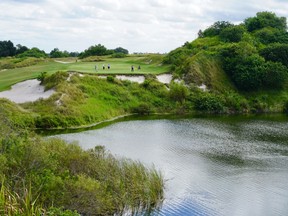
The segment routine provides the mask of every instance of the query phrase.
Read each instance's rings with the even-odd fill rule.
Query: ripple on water
[[[287,122],[280,122],[257,120],[233,120],[226,121],[204,118],[193,118],[195,119],[173,120],[135,121],[118,123],[101,129],[77,134],[69,134],[66,138],[71,141],[77,139],[83,148],[90,148],[96,145],[103,145],[114,154],[138,160],[149,165],[153,164],[163,172],[166,181],[165,201],[162,208],[154,215],[237,215],[241,216],[251,215],[255,216],[270,215],[288,215],[288,191],[287,187],[288,171],[287,165],[288,161],[288,127]]]

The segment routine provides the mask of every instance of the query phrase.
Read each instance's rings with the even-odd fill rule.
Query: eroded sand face
[[[44,87],[40,85],[40,81],[33,79],[34,80],[29,80],[18,83],[12,86],[11,90],[0,92],[0,98],[6,98],[16,103],[32,102],[42,98],[44,99],[49,97],[56,91],[52,90],[44,91]]]
[[[159,82],[166,84],[168,84],[172,81],[172,77],[173,78],[171,74],[160,74],[162,75],[158,75],[156,76]]]

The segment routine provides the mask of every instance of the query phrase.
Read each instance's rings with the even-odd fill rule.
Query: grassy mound
[[[20,109],[17,105],[6,100],[1,100],[0,111],[0,178],[1,182],[0,197],[0,212],[4,215],[77,215],[107,215],[120,214],[127,211],[134,212],[151,211],[159,205],[163,198],[163,177],[153,168],[147,168],[138,162],[122,159],[116,159],[102,147],[84,151],[76,144],[68,144],[58,139],[43,139],[31,134],[27,127],[33,123],[31,114]]]

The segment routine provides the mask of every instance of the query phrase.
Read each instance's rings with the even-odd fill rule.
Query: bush
[[[268,89],[281,89],[284,85],[285,84],[288,77],[288,71],[287,67],[286,67],[280,63],[270,62],[268,62],[264,64],[262,68],[263,72],[262,73],[262,82],[263,88]]]
[[[37,80],[41,82],[42,85],[47,75],[47,72],[42,72],[37,76]]]
[[[172,83],[170,86],[169,97],[173,100],[181,103],[182,104],[183,104],[188,95],[188,89],[182,84],[176,83]]]
[[[239,25],[240,26],[230,26],[226,28],[224,28],[221,32],[219,36],[222,41],[227,42],[237,42],[241,41],[242,38],[244,33],[246,30],[243,26]]]
[[[115,81],[115,77],[113,76],[107,76],[107,78],[106,78],[108,82],[114,83]]]
[[[125,58],[127,55],[123,53],[115,53],[110,56],[113,58]]]
[[[266,61],[280,62],[287,67],[288,67],[288,44],[283,44],[275,43],[277,44],[272,44],[268,46],[260,51],[260,55],[264,57]]]
[[[67,72],[59,71],[49,76],[46,76],[46,74],[43,81],[44,87],[45,85],[45,90],[47,90],[57,86],[57,85],[66,80],[67,80],[68,76],[69,76]]]
[[[203,93],[194,99],[194,107],[197,111],[201,111],[211,113],[222,113],[224,110],[224,104],[223,99],[216,95],[209,93]]]
[[[139,114],[140,115],[149,115],[151,112],[151,106],[146,103],[142,103],[137,106],[138,107],[133,108],[132,112],[135,113]]]
[[[287,114],[288,114],[288,99],[285,103],[284,101],[283,110],[283,112]]]

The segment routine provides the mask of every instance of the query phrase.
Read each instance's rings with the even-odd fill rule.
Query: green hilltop
[[[265,112],[279,112],[288,99],[288,38],[286,17],[277,17],[273,12],[260,12],[254,17],[245,19],[244,22],[237,25],[224,21],[220,21],[216,22],[204,31],[200,30],[197,39],[191,42],[187,42],[182,46],[172,51],[165,57],[164,62],[172,65],[174,76],[183,79],[186,85],[193,86],[206,85],[210,93],[205,96],[203,102],[199,104],[204,111],[213,111],[213,95],[219,98],[214,102],[219,101],[231,111],[237,111],[244,110],[246,105],[246,111]],[[209,97],[212,99],[210,108],[204,105]],[[239,104],[236,100],[241,100]]]

